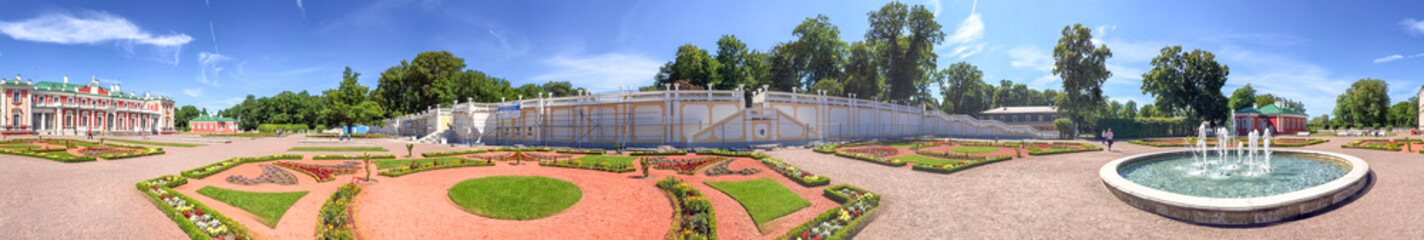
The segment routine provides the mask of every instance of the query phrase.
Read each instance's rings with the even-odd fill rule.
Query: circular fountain
[[[1142,154],[1115,160],[1102,167],[1099,174],[1105,185],[1116,197],[1137,208],[1187,222],[1217,225],[1248,225],[1278,222],[1325,209],[1353,196],[1367,185],[1368,164],[1356,157],[1335,153],[1300,150],[1270,150],[1270,130],[1262,133],[1250,132],[1244,142],[1237,142],[1227,128],[1217,128],[1217,145],[1213,148],[1207,146],[1206,124],[1199,127],[1199,136],[1194,149]]]

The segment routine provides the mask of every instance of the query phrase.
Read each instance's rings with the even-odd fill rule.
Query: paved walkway
[[[1186,148],[1158,148],[1118,142],[1111,152],[1091,152],[1025,158],[996,163],[948,175],[888,167],[868,162],[815,153],[807,149],[775,151],[769,154],[812,172],[833,178],[832,184],[849,183],[883,195],[885,199],[881,215],[858,235],[858,239],[1240,239],[1415,239],[1424,234],[1424,186],[1424,155],[1361,149],[1343,149],[1338,146],[1360,138],[1331,137],[1331,142],[1302,148],[1343,153],[1356,156],[1371,164],[1376,182],[1361,198],[1326,213],[1294,221],[1256,228],[1218,228],[1180,222],[1134,208],[1113,197],[1104,187],[1097,172],[1106,163],[1118,158],[1141,153]]]

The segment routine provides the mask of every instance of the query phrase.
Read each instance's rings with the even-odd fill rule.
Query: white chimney
[[[69,82],[69,78],[66,74],[65,76],[64,74],[63,83],[68,84]]]

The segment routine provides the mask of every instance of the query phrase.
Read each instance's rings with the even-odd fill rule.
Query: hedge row
[[[730,157],[753,157],[755,154],[755,152],[741,152],[735,151],[719,150],[716,149],[712,150],[703,150],[695,152],[700,155],[714,155]]]
[[[677,150],[675,151],[634,151],[629,154],[631,156],[659,155],[685,155],[689,152],[685,150]]]
[[[1019,143],[1010,142],[996,143],[992,142],[976,141],[957,141],[956,144],[964,146],[979,146],[1002,147],[1020,147]]]
[[[824,196],[838,203],[843,204],[847,203],[848,201],[855,200],[850,196],[848,196],[840,193],[836,190],[843,189],[851,189],[863,192],[869,193],[869,191],[856,187],[846,184],[841,184],[823,189],[823,196]]]
[[[353,198],[361,191],[360,187],[354,183],[349,183],[342,186],[335,192],[331,196],[322,206],[319,212],[319,222],[316,228],[317,239],[355,239],[354,229],[352,223],[353,217],[350,211],[353,207],[352,202]]]
[[[397,177],[409,174],[426,171],[450,168],[465,167],[491,166],[496,165],[491,162],[479,161],[466,159],[462,159],[454,163],[440,164],[439,161],[434,161],[424,164],[419,164],[413,168],[411,166],[399,167],[378,173],[378,175],[392,177]]]
[[[1300,147],[1329,142],[1328,139],[1315,138],[1313,139],[1304,139],[1308,142],[1298,143],[1285,143],[1274,141],[1271,142],[1272,146],[1287,147]],[[1296,139],[1294,138],[1286,138],[1280,140],[1291,139]]]
[[[610,164],[606,162],[601,162],[593,164],[584,163],[577,159],[571,159],[573,160],[549,161],[540,161],[538,165],[542,166],[561,167],[583,169],[602,171],[617,173],[622,173],[636,171],[632,165],[624,164]]]
[[[107,160],[111,160],[127,158],[146,156],[151,155],[164,154],[165,152],[162,148],[150,147],[143,147],[144,150],[140,152],[123,153],[113,154],[102,154],[97,157]]]
[[[979,161],[993,159],[1011,159],[1015,156],[1006,155],[990,156],[973,155],[966,153],[951,153],[928,151],[922,150],[915,153],[926,156],[950,159],[966,160],[970,160]]]
[[[830,178],[809,173],[799,169],[794,166],[773,158],[767,157],[758,152],[757,155],[762,157],[757,158],[771,169],[792,180],[806,187],[812,187],[826,185],[830,183]]]
[[[372,133],[355,133],[350,135],[351,138],[389,138],[389,135]],[[317,133],[315,134],[309,134],[305,137],[312,138],[339,138],[341,134],[337,133]]]
[[[251,158],[241,157],[233,158],[194,169],[187,170],[182,172],[181,175],[187,177],[201,179],[226,170],[242,163],[263,162],[277,160],[299,160],[303,158],[303,155],[285,154],[280,154],[278,155],[274,155],[259,157],[249,157]]]
[[[708,239],[713,240],[717,239],[717,229],[715,213],[712,205],[702,193],[690,185],[676,178],[670,176],[662,180],[658,181],[656,185],[667,193],[673,202],[674,210],[674,218],[668,234],[667,239]]]
[[[152,204],[170,218],[176,224],[192,239],[200,239],[205,240],[216,238],[209,234],[207,229],[201,229],[189,219],[182,214],[182,212],[169,205],[160,199],[160,195],[169,194],[188,203],[198,210],[210,215],[227,228],[227,232],[235,236],[235,239],[250,240],[254,238],[252,231],[241,224],[196,200],[166,186],[145,186],[145,182],[139,182],[137,185],[139,191],[143,192]],[[220,236],[226,236],[226,234],[221,234]]]
[[[1191,134],[1195,132],[1197,126],[1193,123],[1181,118],[1135,118],[1131,119],[1099,119],[1096,123],[1096,129],[1111,129],[1116,138],[1137,138],[1156,137],[1183,136]],[[1101,131],[1092,131],[1096,135],[1101,135]],[[1100,138],[1103,136],[1096,136]]]
[[[894,159],[888,159],[866,155],[854,153],[844,152],[836,152],[835,155],[844,157],[866,161],[880,164],[889,166],[900,167],[907,165],[905,161]]]
[[[260,124],[257,128],[258,132],[268,133],[272,133],[278,130],[282,130],[286,133],[305,131],[310,129],[308,125],[304,124]]]
[[[1047,144],[1072,144],[1081,146],[1085,148],[1048,148],[1046,149],[1037,147],[1037,143],[1031,143],[1029,146],[1029,155],[1047,155],[1078,152],[1095,151],[1103,150],[1098,146],[1086,143],[1070,142],[1053,142]]]
[[[312,160],[362,160],[367,156],[361,155],[315,155]],[[382,155],[369,155],[370,159],[394,159],[397,157],[392,154],[386,154]]]
[[[1373,149],[1376,150],[1399,151],[1403,150],[1404,143],[1394,142],[1387,144],[1363,144],[1363,142],[1368,141],[1388,141],[1384,139],[1360,139],[1352,142],[1341,146],[1343,148]]]
[[[68,163],[94,161],[98,159],[96,157],[90,156],[59,155],[55,154],[51,154],[47,151],[43,152],[38,152],[22,150],[18,150],[0,149],[0,154],[8,154],[12,155],[34,157]]]
[[[500,147],[496,148],[492,148],[487,151],[494,152],[501,151],[524,152],[546,152],[555,151],[549,147],[527,147],[523,148],[507,147]]]
[[[842,203],[844,205],[829,209],[811,220],[791,229],[775,239],[811,239],[838,240],[851,239],[868,224],[873,215],[877,212],[880,201],[880,196],[848,185],[839,185],[824,189],[827,197]],[[851,188],[867,194],[853,198],[839,194],[832,191],[843,188]],[[827,228],[836,225],[842,225],[833,231]],[[845,199],[840,201],[837,197]],[[861,212],[857,215],[853,213]]]
[[[422,156],[427,157],[439,157],[460,155],[471,154],[475,154],[489,152],[489,150],[477,149],[472,150],[450,151],[442,152],[422,153]]]
[[[947,174],[987,164],[1011,159],[1011,156],[998,156],[983,160],[979,160],[945,165],[935,165],[919,163],[912,166],[912,169],[917,170],[930,172],[943,173]]]
[[[570,150],[566,149],[564,150],[557,150],[554,152],[559,153],[577,154],[596,155],[602,155],[606,153],[606,151],[604,150]]]

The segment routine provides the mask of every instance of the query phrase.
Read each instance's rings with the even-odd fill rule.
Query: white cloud
[[[305,11],[302,0],[296,0],[296,4],[300,11],[304,14],[305,14]]]
[[[1378,64],[1379,63],[1383,63],[1397,60],[1404,59],[1405,57],[1401,55],[1397,54],[1389,56],[1375,59],[1374,58],[1373,62]]]
[[[191,97],[198,97],[202,95],[203,93],[203,89],[201,88],[190,88],[192,89],[184,88],[186,89],[182,89],[182,93]]]
[[[942,8],[942,4],[941,0],[928,0],[925,5],[929,8],[931,8],[933,11],[934,16],[937,17],[939,14]]]
[[[1017,68],[1025,68],[1037,71],[1042,72],[1044,75],[1029,81],[1026,85],[1031,88],[1042,89],[1059,89],[1052,84],[1058,81],[1058,77],[1052,74],[1053,61],[1051,52],[1027,46],[1021,46],[1010,49],[1008,53],[1011,59],[1010,65]]]
[[[160,35],[152,34],[120,16],[98,11],[83,11],[78,14],[64,13],[52,13],[25,20],[10,22],[0,22],[0,33],[17,40],[63,44],[89,44],[114,43],[116,47],[131,55],[135,52],[135,47],[143,46],[145,51],[153,54],[148,56],[160,62],[176,65],[180,62],[178,56],[183,45],[190,43],[193,37],[180,33],[172,33]]]
[[[65,13],[48,14],[34,18],[16,22],[0,22],[0,32],[18,40],[67,44],[94,44],[115,41],[128,41],[143,44],[166,47],[183,45],[191,41],[191,37],[185,34],[175,33],[164,35],[157,35],[151,34],[130,22],[125,18],[104,12],[95,12],[89,11],[77,16]]]
[[[220,73],[223,69],[217,66],[218,63],[224,61],[231,60],[230,57],[220,54],[215,53],[199,52],[198,59],[200,70],[200,75],[197,80],[199,83],[206,83],[214,86],[218,86]]]
[[[638,87],[649,85],[662,63],[653,59],[638,55],[617,53],[607,53],[599,55],[573,56],[557,55],[544,61],[553,71],[531,77],[532,83],[541,83],[551,81],[568,81],[577,86],[585,87],[594,92],[603,92],[616,91],[619,86],[627,86]]]
[[[1243,85],[1250,83],[1260,95],[1267,93],[1304,102],[1310,115],[1330,114],[1335,106],[1335,97],[1344,92],[1358,77],[1336,75],[1323,66],[1282,55],[1252,51],[1228,46],[1217,55],[1219,61],[1233,63],[1228,84],[1232,89],[1223,88],[1223,92],[1228,94]]]
[[[1408,18],[1401,21],[1401,25],[1405,27],[1407,32],[1412,35],[1424,34],[1424,21],[1416,20],[1412,18]]]

